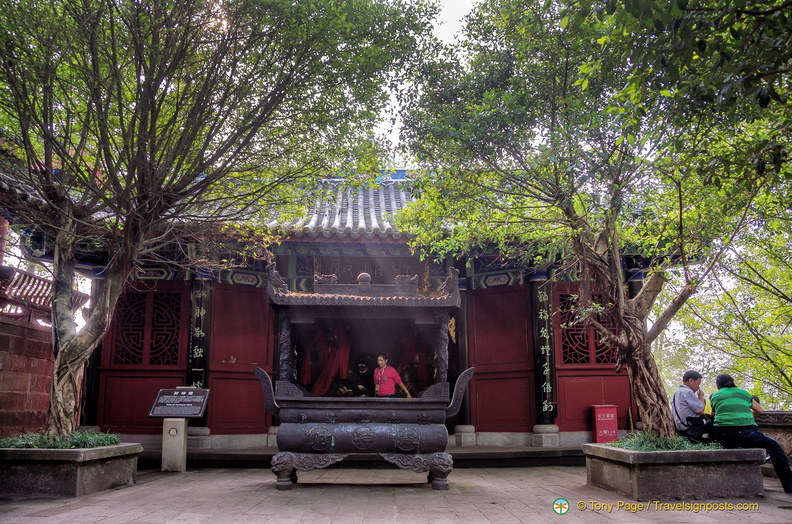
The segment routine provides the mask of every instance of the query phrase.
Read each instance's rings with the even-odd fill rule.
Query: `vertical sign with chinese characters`
[[[545,272],[535,272],[530,278],[535,327],[534,331],[537,393],[537,424],[553,424],[557,413],[553,357],[553,332],[551,290],[551,284]]]
[[[208,309],[211,280],[197,278],[193,281],[192,292],[192,299],[189,352],[188,359],[188,386],[196,388],[204,387],[206,377],[205,373],[208,344],[207,332],[209,319]]]

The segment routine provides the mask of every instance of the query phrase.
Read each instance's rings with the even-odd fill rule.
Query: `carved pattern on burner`
[[[295,456],[295,469],[302,471],[309,471],[315,469],[320,469],[325,468],[346,458],[349,454],[307,454],[297,453]]]
[[[431,461],[432,465],[431,470],[435,475],[442,474],[446,476],[453,470],[453,459],[450,454],[442,452],[433,453]]]
[[[419,435],[413,428],[400,428],[395,436],[395,444],[397,448],[403,451],[410,451],[418,447],[419,441]]]
[[[365,424],[370,422],[371,420],[368,414],[364,412],[356,412],[353,417],[355,421],[361,424]]]
[[[276,474],[283,472],[288,472],[294,469],[295,458],[294,454],[287,452],[278,452],[271,460],[271,470]]]
[[[394,453],[381,453],[380,455],[386,460],[396,465],[401,469],[409,469],[415,472],[428,472],[430,467],[430,462],[425,455],[409,455]]]
[[[370,428],[366,427],[359,427],[354,430],[352,441],[355,448],[363,451],[371,448],[375,441],[376,436],[374,431]]]
[[[387,419],[388,423],[395,424],[399,424],[401,420],[401,418],[397,411],[392,411],[388,414]]]
[[[321,426],[318,426],[311,429],[307,435],[308,441],[308,445],[313,449],[317,451],[324,451],[329,448],[333,440],[331,431],[326,428]]]

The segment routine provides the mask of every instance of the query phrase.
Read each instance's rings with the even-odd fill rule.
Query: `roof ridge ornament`
[[[440,289],[440,293],[445,296],[448,296],[459,292],[459,278],[460,270],[454,267],[450,267],[449,270],[448,275],[445,280]]]
[[[371,284],[370,275],[361,273],[357,284],[338,284],[338,275],[314,275],[314,292],[296,292],[290,291],[287,283],[275,268],[275,262],[267,265],[267,289],[272,302],[276,304],[298,306],[397,306],[420,307],[449,307],[456,308],[460,307],[459,277],[460,271],[455,268],[449,268],[448,275],[439,290],[429,295],[419,294],[417,288],[420,280],[418,276],[400,275],[394,278],[394,284]]]
[[[267,286],[272,296],[273,293],[280,294],[289,294],[291,293],[285,280],[280,275],[276,268],[276,263],[271,263],[267,265],[266,272],[268,276],[268,282]]]

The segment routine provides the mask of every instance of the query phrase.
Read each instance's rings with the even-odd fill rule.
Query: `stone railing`
[[[767,435],[778,441],[789,457],[792,456],[792,412],[786,411],[767,411],[755,417],[760,430]]]

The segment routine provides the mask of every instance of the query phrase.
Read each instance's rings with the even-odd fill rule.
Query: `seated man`
[[[702,381],[702,375],[696,371],[690,370],[683,375],[683,383],[672,396],[672,414],[678,434],[684,436],[692,442],[697,443],[711,442],[712,419],[704,414],[705,406],[704,392],[699,388]]]

